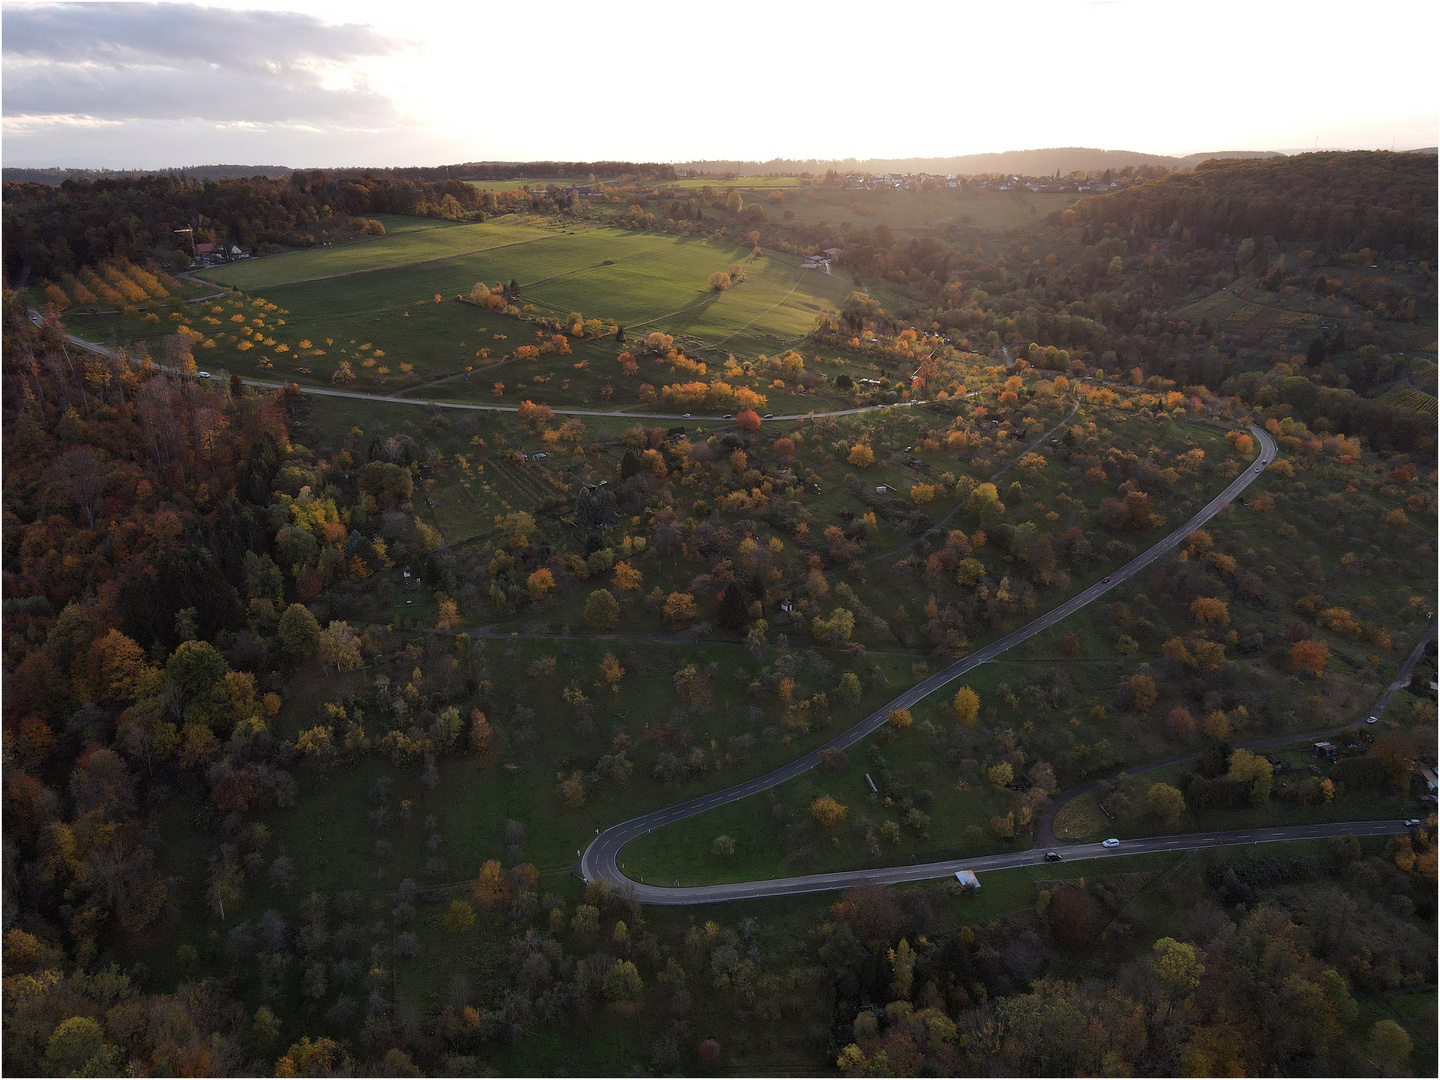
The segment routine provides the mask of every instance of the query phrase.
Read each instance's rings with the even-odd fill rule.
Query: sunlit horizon
[[[941,158],[1029,149],[1080,147],[1173,156],[1230,151],[1300,152],[1315,149],[1422,149],[1437,145],[1437,105],[1429,54],[1438,22],[1432,10],[1408,3],[1382,3],[1343,33],[1347,56],[1385,56],[1384,69],[1359,67],[1330,84],[1316,83],[1316,67],[1335,50],[1333,24],[1313,5],[1038,3],[1020,21],[1010,12],[964,3],[939,12],[899,7],[887,17],[742,3],[700,16],[649,2],[616,7],[560,6],[527,43],[525,30],[482,11],[324,0],[267,4],[5,5],[3,162],[8,166],[143,169],[222,163],[319,167],[444,165],[470,161],[619,160],[658,162]]]

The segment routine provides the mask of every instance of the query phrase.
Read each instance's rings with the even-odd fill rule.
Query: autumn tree
[[[511,885],[500,862],[496,860],[487,860],[482,864],[475,884],[472,889],[472,898],[478,906],[489,908],[508,902],[512,893]]]
[[[461,620],[456,602],[451,598],[443,596],[438,596],[436,624],[437,628],[443,631],[458,631],[461,626]]]
[[[1158,691],[1154,679],[1147,675],[1142,673],[1129,676],[1125,681],[1125,686],[1129,691],[1135,708],[1142,712],[1147,710],[1154,705],[1158,695]]]
[[[472,750],[478,754],[483,755],[489,752],[494,737],[493,730],[484,712],[477,708],[473,708],[470,715],[471,725],[469,739]]]
[[[1291,668],[1298,671],[1307,671],[1316,676],[1322,675],[1331,657],[1328,648],[1324,643],[1312,638],[1308,638],[1295,642],[1289,651]]]
[[[974,726],[978,719],[979,713],[979,696],[970,686],[962,686],[956,693],[952,701],[952,710],[958,723],[966,727]]]
[[[848,813],[848,807],[841,804],[830,795],[826,794],[815,798],[810,805],[809,811],[813,819],[826,831],[832,831],[844,820]]]
[[[1252,753],[1242,748],[1236,748],[1231,755],[1227,777],[1231,780],[1250,784],[1250,801],[1253,806],[1262,806],[1269,798],[1272,786],[1273,768],[1269,761],[1262,755]]]
[[[527,591],[532,600],[540,602],[555,586],[554,576],[549,569],[543,567],[536,570],[528,576],[526,583]]]
[[[858,468],[866,468],[874,462],[874,452],[869,446],[862,443],[852,445],[847,458],[848,463]]]
[[[694,596],[689,593],[672,592],[666,598],[663,605],[663,615],[667,621],[676,623],[692,619],[696,616],[697,610]]]
[[[90,647],[91,668],[90,679],[91,687],[103,700],[112,701],[134,698],[138,692],[143,678],[149,669],[143,649],[133,640],[113,627]]]
[[[1197,621],[1201,623],[1216,623],[1227,624],[1229,620],[1228,606],[1226,602],[1216,598],[1206,597],[1198,597],[1190,604],[1190,611]]]
[[[643,576],[642,572],[634,568],[626,561],[617,562],[614,568],[614,580],[617,587],[626,592],[637,592],[643,587]]]
[[[1177,820],[1186,810],[1183,794],[1174,786],[1164,783],[1156,783],[1150,787],[1146,795],[1146,808],[1148,812],[1160,818],[1167,825]]]
[[[350,671],[361,667],[362,661],[359,642],[347,622],[333,619],[319,637],[319,654],[322,661],[326,666],[334,665],[336,672]]]
[[[1190,994],[1198,987],[1205,970],[1200,951],[1192,944],[1181,942],[1169,937],[1163,937],[1156,941],[1152,948],[1156,970],[1163,983],[1184,996]]]
[[[752,409],[740,410],[735,419],[737,427],[748,433],[757,431],[763,422],[757,412]],[[778,451],[778,439],[777,441],[777,453]]]
[[[620,683],[625,674],[625,670],[613,653],[607,652],[602,658],[599,666],[602,680],[616,692],[619,693]]]
[[[1003,761],[986,769],[987,780],[997,788],[1004,788],[1014,781],[1013,766],[1007,761]]]
[[[1168,713],[1166,723],[1167,729],[1172,738],[1181,741],[1187,741],[1195,736],[1197,725],[1194,717],[1190,711],[1182,706],[1177,706]]]

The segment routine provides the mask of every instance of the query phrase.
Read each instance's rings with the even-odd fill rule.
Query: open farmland
[[[1039,224],[1052,212],[1072,206],[1074,198],[1069,194],[1025,192],[987,192],[965,193],[946,189],[921,191],[857,190],[815,188],[786,193],[782,206],[769,208],[773,217],[788,209],[794,212],[795,220],[805,225],[826,222],[837,226],[846,222],[856,227],[870,228],[883,223],[899,234],[926,235],[954,226],[964,229],[1022,229]]]
[[[796,269],[786,261],[751,254],[741,247],[653,234],[604,229],[573,231],[502,222],[414,231],[370,242],[231,265],[209,272],[216,281],[262,295],[295,313],[296,320],[404,307],[428,296],[466,294],[475,282],[518,281],[522,300],[543,314],[564,315],[573,310],[634,329],[646,328],[693,336],[702,344],[725,344],[733,351],[780,346],[806,333],[817,313],[833,309],[853,287],[847,281]],[[710,274],[736,263],[745,264],[745,281],[721,295],[707,285]]]
[[[358,241],[331,248],[316,248],[232,263],[203,271],[205,278],[249,292],[263,292],[278,286],[360,272],[400,267],[550,238],[560,234],[558,229],[504,218],[496,223],[454,225],[439,223],[397,230],[388,222],[386,237]]]
[[[521,285],[521,300],[542,314],[563,316],[572,311],[618,323],[629,330],[660,329],[739,352],[779,347],[807,333],[817,312],[832,310],[853,287],[845,280],[798,270],[785,261],[750,254],[745,248],[660,235],[603,229],[564,232],[519,224],[489,223],[414,232],[362,245],[225,267],[213,273],[216,280],[258,293],[292,311],[295,323],[406,307],[437,293],[447,297],[469,292],[473,283],[516,280]],[[710,290],[708,275],[736,263],[745,264],[745,281],[722,294]]]
[[[835,310],[852,287],[848,282],[735,246],[649,233],[604,229],[560,230],[510,222],[411,230],[382,240],[221,267],[215,277],[245,282],[245,293],[196,307],[197,364],[215,373],[329,383],[342,362],[352,366],[356,389],[403,389],[453,377],[440,393],[458,400],[495,399],[494,383],[553,404],[593,404],[617,374],[611,362],[626,347],[612,340],[614,326],[624,326],[632,341],[655,329],[671,334],[688,354],[713,360],[732,352],[744,357],[777,352],[808,334],[818,313]],[[562,319],[576,310],[613,332],[574,341],[560,366],[511,359],[516,348],[533,342],[538,328],[527,320],[462,302],[476,282],[514,281],[521,286],[517,304],[525,317]],[[88,334],[110,342],[154,341],[180,328],[173,320],[148,319],[138,314],[97,316],[86,324]],[[709,288],[709,275],[738,263],[744,266],[744,279],[721,294]],[[670,370],[647,370],[639,377],[661,386],[679,377]],[[633,404],[636,382],[615,386],[614,404]],[[806,397],[793,402],[794,408],[815,408]]]
[[[685,178],[676,181],[666,186],[689,190],[698,190],[707,187],[718,189],[771,189],[796,188],[802,185],[801,178],[794,176],[742,176],[736,177],[701,176]]]

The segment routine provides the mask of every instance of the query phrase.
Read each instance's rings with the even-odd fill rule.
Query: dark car
[[[1112,577],[1107,575],[1108,576],[1104,577],[1102,582],[1107,584],[1111,582]]]
[[[1046,862],[1057,862],[1062,861],[1061,857],[1056,851],[1047,851],[1044,857]]]

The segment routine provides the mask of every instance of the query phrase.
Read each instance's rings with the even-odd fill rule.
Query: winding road
[[[645,833],[773,788],[816,767],[821,751],[848,748],[885,725],[892,710],[906,709],[999,655],[1045,630],[1114,589],[1178,547],[1186,538],[1236,499],[1274,459],[1277,446],[1269,434],[1254,425],[1248,425],[1260,448],[1258,459],[1188,521],[1121,568],[1045,614],[918,683],[820,747],[757,778],[632,819],[600,832],[583,853],[579,866],[586,883],[604,880],[635,901],[660,905],[684,905],[842,889],[862,883],[891,884],[946,877],[961,869],[981,871],[1037,864],[1047,859],[1043,846],[1017,852],[939,862],[713,885],[661,887],[634,881],[619,867],[618,858],[625,845]],[[1405,831],[1402,821],[1370,821],[1158,837],[1125,841],[1116,849],[1094,844],[1066,848],[1066,858],[1091,858],[1242,843],[1256,843],[1344,835],[1386,835]],[[1412,668],[1423,647],[1423,641],[1406,666]],[[1386,690],[1385,703],[1403,681]]]
[[[1190,519],[1123,567],[1041,616],[923,680],[820,747],[759,777],[622,823],[600,832],[583,853],[579,866],[586,882],[605,880],[636,901],[661,905],[684,905],[835,890],[862,883],[893,884],[947,877],[959,870],[988,871],[1043,863],[1053,839],[1052,825],[1057,808],[1094,787],[1094,783],[1078,786],[1055,800],[1038,823],[1039,845],[1029,850],[921,864],[701,886],[659,887],[633,881],[621,870],[617,859],[624,846],[642,834],[775,787],[814,768],[823,750],[848,748],[880,728],[893,710],[906,709],[1103,596],[1178,547],[1186,537],[1234,501],[1274,459],[1277,447],[1269,434],[1254,425],[1248,425],[1261,449],[1258,459]],[[1406,831],[1401,821],[1364,821],[1144,838],[1124,841],[1116,849],[1094,844],[1066,846],[1064,859],[1091,859],[1131,854],[1348,835],[1369,837]],[[299,390],[309,395],[482,412],[515,413],[519,406],[433,401],[300,385]],[[720,421],[724,418],[645,412],[552,408],[556,415],[647,419]],[[766,419],[791,421],[858,414],[925,403],[910,401],[817,413],[777,415]],[[1405,683],[1435,629],[1434,625],[1372,711],[1376,716]],[[65,332],[66,339],[75,346],[116,360],[124,354]],[[245,384],[279,390],[291,384],[244,378]],[[1149,770],[1185,760],[1188,756],[1143,766]],[[42,327],[44,318],[31,308],[29,318]],[[1302,736],[1290,736],[1273,742],[1291,741]]]

